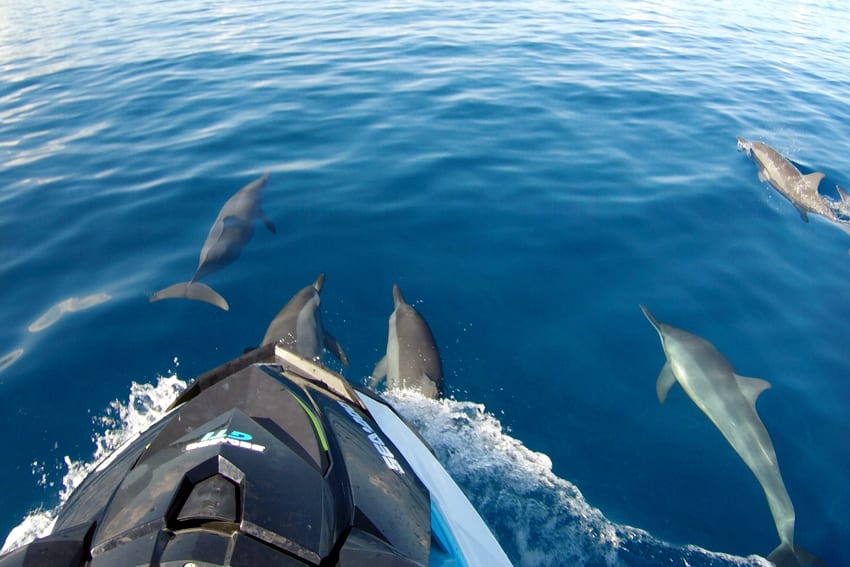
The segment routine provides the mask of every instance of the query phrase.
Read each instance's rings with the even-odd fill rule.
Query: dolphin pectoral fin
[[[766,174],[763,169],[759,168],[758,173],[758,177],[759,181],[764,182],[768,182],[769,180],[768,176]]]
[[[149,298],[150,303],[164,299],[179,298],[186,298],[205,302],[216,306],[226,311],[230,309],[226,300],[211,288],[199,282],[181,282],[158,291]]]
[[[766,380],[741,376],[736,374],[735,378],[740,390],[749,401],[754,406],[760,394],[771,387],[771,384]]]
[[[276,228],[274,224],[268,219],[262,211],[259,212],[259,217],[263,222],[266,227],[271,233],[276,234]]]
[[[666,362],[659,375],[656,384],[656,389],[658,400],[662,405],[666,400],[666,398],[670,389],[676,382],[675,376],[670,366],[669,362]]]
[[[424,381],[423,384],[427,384],[433,387],[434,391],[430,391],[430,389],[424,389],[423,394],[433,399],[440,399],[443,395],[443,390],[441,381],[436,380],[427,373],[423,373],[421,377]]]
[[[385,377],[387,373],[387,358],[385,355],[376,365],[371,375],[373,379],[379,379]]]
[[[323,338],[325,348],[333,354],[343,365],[348,366],[349,362],[348,358],[344,350],[337,340],[325,330]]]
[[[809,222],[808,216],[806,210],[800,207],[795,205],[795,207],[798,211],[800,215],[802,220],[807,223]]]
[[[374,390],[376,389],[386,376],[387,370],[387,358],[385,355],[376,365],[372,373],[367,381],[367,385]]]

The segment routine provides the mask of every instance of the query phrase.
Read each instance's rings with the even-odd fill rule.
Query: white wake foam
[[[86,461],[74,461],[66,455],[64,459],[67,470],[62,481],[63,486],[59,493],[59,503],[54,509],[37,509],[28,514],[21,523],[10,532],[0,553],[5,553],[50,533],[59,510],[73,491],[92,470],[103,460],[114,454],[123,445],[136,437],[165,413],[166,409],[179,393],[186,388],[186,383],[174,375],[158,378],[156,385],[132,382],[127,402],[112,401],[102,416],[95,418],[96,429],[100,432],[93,435],[95,449],[91,459]]]
[[[739,565],[770,567],[770,563],[756,555],[745,558],[710,552],[694,546],[675,546],[659,540],[644,530],[612,523],[597,509],[589,505],[575,485],[553,474],[551,460],[544,454],[529,450],[518,440],[505,433],[498,419],[486,411],[482,404],[450,400],[433,401],[411,391],[394,391],[384,394],[401,414],[415,426],[436,452],[437,456],[490,526],[512,560],[519,566],[555,566],[572,565],[641,566],[672,565],[690,566]]]
[[[597,509],[589,505],[575,485],[554,475],[550,459],[544,454],[531,451],[516,439],[505,433],[499,421],[480,404],[451,400],[434,401],[410,391],[393,391],[384,395],[419,431],[434,449],[438,457],[488,523],[514,563],[520,566],[631,566],[680,565],[684,567],[732,565],[769,567],[769,563],[756,556],[743,558],[710,552],[693,546],[679,547],[658,540],[643,530],[612,523]],[[1,552],[7,552],[49,533],[63,504],[88,473],[163,415],[171,402],[187,385],[175,375],[159,378],[156,385],[132,383],[127,402],[113,401],[102,416],[95,419],[94,452],[89,461],[74,461],[65,456],[66,471],[59,494],[59,503],[55,508],[34,510],[7,537]],[[34,466],[34,475],[42,473]]]

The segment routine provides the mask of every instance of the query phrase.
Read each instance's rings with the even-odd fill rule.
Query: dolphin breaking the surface
[[[389,328],[386,355],[377,363],[370,379],[370,385],[375,388],[385,376],[388,388],[404,388],[416,390],[428,397],[435,399],[443,395],[443,375],[441,358],[430,328],[424,318],[411,306],[405,302],[398,285],[394,284],[393,288],[394,310],[389,319]]]
[[[678,382],[692,400],[715,425],[755,475],[764,490],[780,539],[780,545],[766,558],[780,567],[789,567],[799,565],[824,565],[820,560],[794,543],[795,512],[780,473],[774,448],[770,437],[755,408],[757,397],[771,385],[765,380],[740,376],[729,361],[707,340],[683,330],[657,321],[647,308],[641,305],[642,311],[658,333],[667,361],[661,371],[656,384],[657,397],[663,404],[673,383]]]
[[[340,360],[344,365],[348,365],[348,358],[338,341],[323,328],[320,310],[320,295],[325,277],[325,273],[320,273],[313,283],[301,289],[290,300],[279,312],[270,324],[262,341],[262,345],[278,341],[284,346],[304,357],[317,360],[321,357],[322,349],[325,348]]]
[[[753,158],[758,168],[758,176],[761,181],[766,181],[777,191],[792,203],[798,211],[803,221],[808,222],[808,213],[814,213],[822,216],[832,221],[836,221],[836,217],[832,209],[824,198],[818,192],[818,186],[824,175],[821,171],[804,175],[789,161],[778,152],[762,142],[756,141],[751,142],[739,136],[737,139],[739,151],[743,151],[749,156]]]
[[[262,210],[261,203],[262,191],[269,177],[269,173],[264,173],[261,177],[243,187],[224,204],[210,230],[200,254],[199,264],[191,280],[174,284],[157,292],[150,297],[151,302],[171,298],[185,298],[207,302],[226,311],[229,307],[227,301],[211,288],[197,281],[207,275],[223,268],[237,259],[245,246],[254,235],[254,223],[257,218],[261,219],[270,232],[276,233],[274,225],[267,219]]]

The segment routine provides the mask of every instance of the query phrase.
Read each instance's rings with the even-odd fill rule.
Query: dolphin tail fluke
[[[783,542],[767,556],[767,559],[779,567],[820,566],[825,567],[826,565],[823,561],[806,550],[799,546],[792,546],[787,542]]]
[[[149,302],[155,302],[163,299],[180,298],[185,298],[205,302],[216,306],[226,311],[230,309],[227,302],[223,297],[208,286],[199,282],[181,282],[163,289],[157,292],[150,297]]]

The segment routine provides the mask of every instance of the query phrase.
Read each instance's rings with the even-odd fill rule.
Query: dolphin
[[[804,175],[790,162],[770,146],[758,141],[750,142],[739,136],[737,139],[739,151],[744,151],[748,156],[753,158],[758,168],[758,176],[761,181],[766,181],[777,191],[792,203],[798,211],[803,221],[808,223],[808,213],[814,213],[822,216],[832,221],[836,220],[835,214],[827,202],[818,192],[818,186],[824,174],[820,172],[816,172]]]
[[[394,310],[389,318],[389,328],[386,354],[376,365],[370,379],[371,386],[376,387],[385,376],[389,388],[407,388],[417,390],[425,396],[435,399],[443,395],[443,376],[441,358],[432,333],[425,319],[411,306],[405,302],[398,284],[394,284],[393,288]]]
[[[835,205],[836,210],[837,209],[838,213],[846,217],[850,217],[850,196],[838,185],[836,185],[836,189],[839,195],[840,199]]]
[[[657,321],[645,306],[639,305],[644,314],[659,334],[667,361],[661,371],[656,384],[657,397],[663,404],[673,383],[678,382],[692,400],[710,419],[754,474],[764,490],[780,539],[780,544],[767,558],[779,567],[816,564],[824,565],[820,560],[794,543],[795,512],[780,473],[774,448],[770,437],[755,408],[757,397],[771,385],[765,380],[740,376],[729,361],[709,341],[688,332]]]
[[[348,365],[348,359],[343,349],[336,339],[324,330],[321,319],[320,306],[320,295],[325,277],[325,273],[320,273],[313,283],[297,292],[279,312],[270,324],[262,341],[262,345],[274,342],[279,342],[303,357],[318,360],[324,347],[340,360],[344,365]]]
[[[262,192],[270,173],[264,173],[261,177],[243,187],[224,204],[210,230],[200,254],[199,264],[191,281],[174,284],[157,292],[150,297],[150,302],[171,298],[186,298],[206,302],[227,311],[229,306],[226,300],[211,288],[197,281],[207,275],[223,268],[237,259],[245,246],[254,235],[254,221],[258,218],[262,220],[269,231],[275,233],[275,226],[264,214],[261,207]]]

